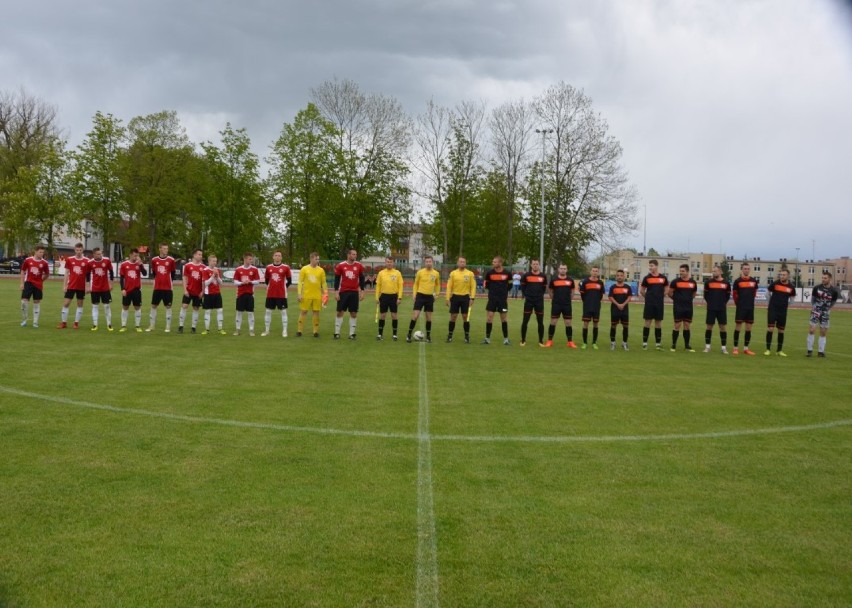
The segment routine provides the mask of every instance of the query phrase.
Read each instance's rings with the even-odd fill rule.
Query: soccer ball
[[[424,337],[424,335],[422,331],[418,330],[413,333],[413,339],[416,341],[422,341]]]

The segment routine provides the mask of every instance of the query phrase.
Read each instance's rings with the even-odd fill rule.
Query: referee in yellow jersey
[[[450,318],[448,331],[447,342],[452,342],[457,317],[460,312],[463,316],[463,325],[465,337],[465,343],[470,343],[470,325],[467,319],[469,308],[474,302],[476,291],[476,283],[474,273],[466,268],[466,261],[465,257],[458,257],[457,268],[450,273],[447,284],[446,303],[450,310]]]
[[[377,341],[383,340],[383,333],[387,312],[390,311],[392,322],[392,340],[397,342],[398,316],[398,306],[403,296],[403,277],[399,270],[394,268],[394,259],[386,256],[385,263],[385,268],[379,272],[376,280],[375,295],[380,314],[378,325]]]
[[[413,311],[406,339],[409,344],[412,340],[412,335],[421,311],[425,311],[426,342],[431,343],[431,335],[432,315],[434,307],[435,298],[440,295],[441,283],[439,272],[433,269],[434,262],[433,257],[426,255],[424,259],[424,267],[416,273],[413,287],[414,299]]]

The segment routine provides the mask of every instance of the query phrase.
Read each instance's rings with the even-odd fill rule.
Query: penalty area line
[[[852,419],[840,419],[822,423],[695,433],[681,433],[634,435],[576,435],[554,436],[514,435],[496,435],[428,434],[431,454],[431,442],[436,441],[446,442],[541,443],[545,444],[631,442],[714,439],[744,436],[751,436],[824,430],[852,425]],[[1,393],[68,406],[120,414],[128,414],[184,422],[254,429],[323,435],[421,441],[422,436],[418,434],[326,428],[265,423],[160,412],[136,408],[125,408],[26,391],[10,387],[0,386]]]

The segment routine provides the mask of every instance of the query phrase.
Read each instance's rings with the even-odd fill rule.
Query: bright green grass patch
[[[785,349],[791,357],[723,357],[714,331],[713,354],[641,351],[641,306],[634,306],[630,352],[608,351],[608,311],[604,311],[598,351],[569,351],[558,328],[557,348],[481,346],[485,319],[482,299],[473,314],[473,342],[445,344],[447,313],[440,303],[430,346],[390,342],[390,320],[382,344],[374,341],[373,300],[366,300],[355,341],[331,341],[333,312],[322,311],[322,338],[294,338],[297,310],[290,309],[290,339],[282,339],[276,313],[271,337],[90,332],[89,304],[80,330],[58,331],[60,286],[49,284],[39,330],[19,327],[17,281],[0,280],[0,325],[6,357],[0,380],[0,606],[124,605],[413,606],[417,553],[418,409],[429,405],[440,602],[445,606],[664,605],[847,605],[852,593],[852,427],[758,435],[686,439],[541,443],[536,439],[695,434],[832,423],[852,419],[852,313],[834,311],[826,360],[804,358],[807,311],[792,310]],[[228,421],[334,430],[354,435],[227,426]],[[752,347],[762,353],[766,311],[758,310]],[[418,392],[419,349],[425,349],[428,393]],[[517,344],[520,322],[518,302],[511,302],[510,337]],[[226,328],[233,331],[233,296],[227,293]],[[87,408],[85,403],[140,410],[126,413]],[[411,300],[404,301],[400,337],[407,329]],[[153,417],[158,413],[197,417],[195,422]],[[703,346],[703,325],[693,331],[693,346]],[[260,290],[257,332],[264,327]],[[668,346],[671,324],[664,321],[664,345]],[[381,432],[392,437],[358,436],[358,432]]]

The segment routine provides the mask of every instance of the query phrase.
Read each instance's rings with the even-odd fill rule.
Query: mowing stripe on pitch
[[[434,510],[431,456],[431,440],[429,432],[429,410],[428,383],[426,366],[425,345],[421,342],[419,349],[419,396],[418,419],[418,468],[417,491],[417,535],[416,580],[416,608],[433,608],[439,605],[439,586],[437,556],[437,542]]]
[[[457,442],[500,442],[533,443],[628,442],[709,439],[822,430],[852,425],[852,419],[841,419],[820,423],[697,433],[681,433],[634,435],[542,436],[522,435],[429,435],[430,441]],[[119,414],[127,414],[185,422],[286,432],[403,440],[420,440],[419,434],[311,427],[265,423],[160,412],[135,408],[124,408],[26,391],[0,385],[0,392],[21,397],[64,405]]]

